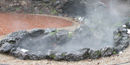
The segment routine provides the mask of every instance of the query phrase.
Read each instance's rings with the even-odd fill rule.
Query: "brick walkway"
[[[9,13],[0,13],[0,35],[4,35],[9,33],[21,30],[31,29],[36,28],[54,28],[65,27],[73,25],[72,24],[71,22],[63,19],[52,17],[45,16],[35,15],[31,15],[23,14],[25,15],[21,14]]]

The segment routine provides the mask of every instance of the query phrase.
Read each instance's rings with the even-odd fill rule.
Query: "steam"
[[[105,2],[103,2],[95,0],[81,0],[81,3],[86,5],[86,14],[87,12],[86,16],[82,17],[78,17],[76,18],[80,20],[83,25],[84,23],[87,29],[88,27],[87,31],[85,28],[82,33],[78,33],[81,35],[79,37],[74,40],[70,41],[66,44],[62,45],[60,49],[57,51],[60,51],[65,52],[63,51],[70,52],[78,49],[87,48],[96,49],[94,50],[100,49],[104,47],[111,46],[109,47],[113,46],[113,31],[117,29],[117,28],[125,23],[125,21],[123,21],[127,18],[123,16],[129,11],[128,6],[129,5],[125,2],[122,2],[123,0],[122,1],[118,0],[108,0]]]
[[[57,43],[56,39],[51,36],[50,37],[42,35],[39,36],[41,37],[34,37],[36,38],[29,37],[29,38],[22,41],[21,44],[22,47],[27,47],[25,48],[30,49],[34,51],[42,50],[43,51],[51,49],[52,50],[60,52],[70,52],[85,48],[90,48],[94,50],[100,49],[107,46],[112,47],[113,45],[113,31],[117,29],[117,28],[125,23],[124,19],[128,18],[123,16],[129,11],[128,4],[119,0],[106,0],[108,2],[104,2],[97,0],[80,0],[81,4],[84,4],[86,7],[86,12],[85,16],[77,16],[77,19],[80,19],[81,23],[81,24],[85,25],[79,28],[78,32],[74,32],[73,34],[75,37],[71,40],[64,43],[61,42],[61,45],[58,45],[54,48],[51,47],[55,46],[56,41]],[[31,46],[32,46],[32,44],[36,45],[31,48],[28,48],[28,45]],[[24,45],[25,42],[29,44],[26,45]],[[80,13],[81,11],[79,10],[78,12]],[[77,6],[78,8],[78,3]],[[77,15],[77,10],[76,13]],[[47,39],[44,39],[45,38]],[[37,48],[38,47],[40,48]]]

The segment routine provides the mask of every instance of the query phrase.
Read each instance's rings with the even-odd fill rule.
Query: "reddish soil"
[[[24,30],[36,28],[58,28],[72,26],[73,24],[71,21],[64,19],[56,17],[49,16],[37,15],[23,14],[9,13],[0,13],[0,35],[4,35],[9,33],[21,30]]]

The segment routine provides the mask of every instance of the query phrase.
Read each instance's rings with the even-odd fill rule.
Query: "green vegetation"
[[[62,55],[65,56],[64,52]]]
[[[40,11],[39,14],[42,14],[44,12]]]
[[[54,32],[48,33],[52,36],[54,36],[54,34],[55,34],[59,31],[57,30]]]
[[[51,55],[52,58],[55,59],[55,55]]]
[[[118,33],[118,37],[119,36],[122,34]]]
[[[59,13],[55,10],[51,10],[51,13],[52,15],[55,14]]]
[[[98,54],[101,55],[101,51],[99,51]]]
[[[19,11],[22,9],[19,7],[17,7],[16,10]]]
[[[72,32],[69,32],[68,37],[71,38],[73,34]]]
[[[113,51],[113,54],[117,54],[117,52],[115,51]]]
[[[101,55],[101,51],[96,51],[96,54]]]

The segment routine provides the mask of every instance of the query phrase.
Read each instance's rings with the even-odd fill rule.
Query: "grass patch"
[[[65,56],[64,52],[62,55]]]
[[[101,51],[99,51],[98,54],[101,55]]]
[[[54,36],[54,33],[55,35],[58,31],[57,29],[55,32],[51,32],[50,35],[53,36]]]
[[[117,52],[115,51],[113,51],[113,54],[117,54]]]
[[[52,58],[55,59],[55,55],[51,55]]]
[[[101,55],[101,51],[96,51],[96,54]]]
[[[44,12],[40,11],[39,14],[42,14]]]
[[[51,12],[52,16],[53,14],[57,14],[58,12],[56,10],[52,10]]]
[[[71,32],[69,32],[68,36],[70,39],[73,35],[73,33]]]

